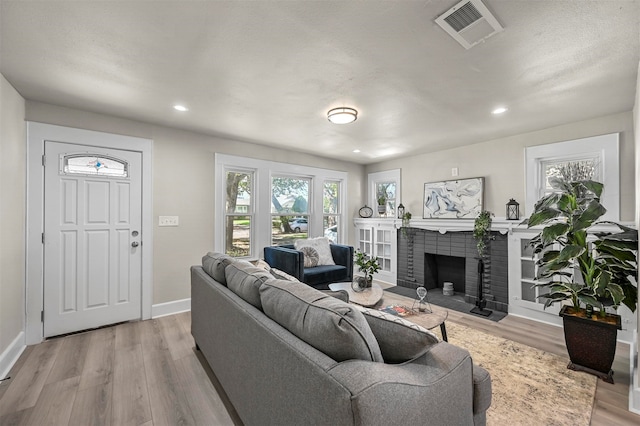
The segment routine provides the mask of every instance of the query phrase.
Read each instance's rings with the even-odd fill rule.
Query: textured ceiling
[[[506,30],[467,51],[435,24],[434,19],[458,1],[182,1],[59,1],[29,2],[0,0],[0,71],[24,98],[70,107],[362,163],[465,145],[633,109],[640,48],[640,1],[484,0]],[[358,121],[348,125],[333,125],[326,120],[326,111],[337,106],[350,106],[359,110]],[[490,111],[501,104],[510,108],[503,116],[493,116]],[[173,103],[182,103],[191,109],[186,114],[172,110]]]

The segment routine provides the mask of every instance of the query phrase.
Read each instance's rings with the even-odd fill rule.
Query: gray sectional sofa
[[[192,303],[192,336],[245,425],[365,425],[414,424],[445,425],[482,425],[486,423],[486,412],[491,402],[491,380],[486,370],[474,365],[467,351],[437,339],[432,333],[419,327],[378,318],[302,283],[277,279],[269,271],[221,254],[209,253],[203,259],[203,265],[191,267]]]

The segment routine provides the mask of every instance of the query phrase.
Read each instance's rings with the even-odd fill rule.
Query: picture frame
[[[454,180],[424,183],[423,214],[423,219],[474,219],[483,211],[484,205],[484,177],[473,178]]]

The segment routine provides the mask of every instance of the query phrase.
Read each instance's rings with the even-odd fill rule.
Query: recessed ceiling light
[[[355,153],[359,153],[362,151],[358,149],[354,149],[353,152]]]
[[[498,107],[492,111],[492,114],[497,115],[505,113],[508,109],[509,108],[503,107]]]
[[[179,111],[184,112],[188,111],[188,108],[182,105],[174,105],[174,109]]]
[[[342,107],[340,108],[335,108],[328,111],[327,115],[329,121],[335,124],[347,124],[352,122],[356,120],[358,112],[354,108]]]

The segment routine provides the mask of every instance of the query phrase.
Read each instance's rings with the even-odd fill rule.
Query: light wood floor
[[[192,425],[241,425],[240,421],[200,353],[194,349],[194,343],[190,333],[190,312],[151,320],[130,323],[51,340],[27,348],[10,373],[11,379],[0,384],[0,425]],[[497,323],[472,315],[450,311],[448,320],[563,356],[566,352],[561,328],[510,316]],[[627,411],[629,383],[629,347],[621,343],[618,347],[614,368],[616,385],[611,385],[598,380],[591,425],[639,425],[640,417]],[[385,293],[385,303],[407,303],[407,298]]]

